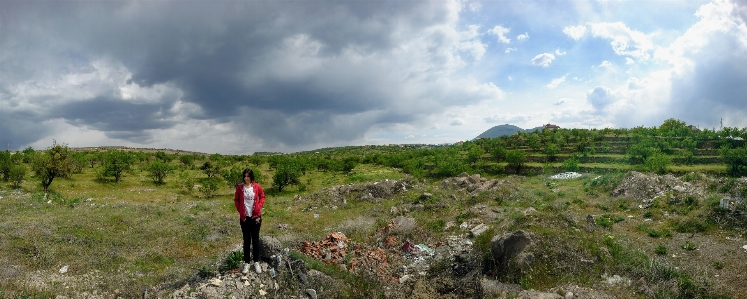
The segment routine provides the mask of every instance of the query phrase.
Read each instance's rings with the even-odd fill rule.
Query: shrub
[[[697,249],[696,245],[693,243],[689,241],[687,241],[680,247],[683,249],[691,251]]]
[[[671,164],[671,158],[667,155],[663,153],[654,153],[654,154],[646,158],[644,164],[648,170],[659,174],[663,174],[667,172],[669,164]]]
[[[220,269],[220,271],[228,271],[230,270],[239,268],[239,267],[243,261],[243,253],[240,251],[232,251],[225,259]]]
[[[568,172],[575,172],[579,170],[579,160],[575,157],[563,161],[563,169]]]
[[[146,170],[148,171],[150,176],[155,184],[160,185],[164,184],[164,179],[170,174],[174,171],[174,167],[160,159],[156,159],[148,166]]]
[[[71,155],[67,145],[60,145],[53,141],[53,145],[42,154],[35,157],[33,165],[33,169],[36,175],[41,179],[41,183],[45,193],[49,191],[49,187],[55,177],[67,177],[72,171],[70,156]]]
[[[203,194],[205,198],[212,198],[217,190],[220,183],[220,179],[216,177],[209,177],[211,178],[206,178],[202,180],[202,184],[199,189],[202,194]]]
[[[133,154],[125,151],[110,149],[110,150],[102,154],[102,169],[100,173],[100,177],[114,177],[116,183],[120,182],[122,174],[125,172],[131,172],[136,158]]]
[[[659,245],[655,250],[655,253],[658,255],[666,255],[667,253],[667,247],[663,245]]]
[[[273,177],[273,187],[277,188],[278,192],[282,192],[283,188],[290,185],[296,185],[300,184],[300,180],[301,172],[297,165],[291,161],[287,161],[277,165],[277,171]]]
[[[26,174],[27,170],[25,166],[21,165],[14,165],[10,167],[10,168],[8,177],[14,188],[18,188],[22,182]]]

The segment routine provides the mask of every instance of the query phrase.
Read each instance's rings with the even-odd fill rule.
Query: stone
[[[212,286],[219,287],[223,284],[222,280],[221,280],[217,278],[213,278],[207,283]]]
[[[266,296],[267,294],[268,293],[264,290],[259,290],[259,295],[262,296]]]
[[[317,299],[317,294],[315,290],[313,289],[306,289],[306,294],[312,299]]]
[[[274,237],[266,235],[260,235],[260,256],[262,259],[269,260],[274,255],[279,256],[282,252],[282,245],[280,241]]]
[[[595,220],[594,220],[593,216],[587,214],[586,219],[586,229],[588,232],[592,232],[595,230],[596,226]]]
[[[522,291],[517,298],[518,299],[564,299],[564,297],[558,294],[554,293],[549,293],[533,291]]]
[[[518,230],[514,232],[500,236],[495,236],[491,241],[491,252],[493,259],[499,262],[502,267],[508,267],[509,261],[521,253],[526,247],[530,246],[533,242],[529,233],[527,233],[522,230]]]
[[[729,209],[729,203],[731,199],[730,197],[723,197],[725,198],[721,198],[719,207],[723,209]]]
[[[484,294],[489,298],[498,297],[498,295],[510,295],[514,296],[523,291],[523,289],[520,284],[515,284],[503,283],[497,280],[493,280],[485,278],[480,280],[480,285]]]
[[[411,275],[407,274],[409,275],[403,275],[403,276],[399,278],[399,283],[402,284],[403,284],[415,279]]]
[[[481,223],[482,224],[479,224],[470,230],[470,234],[472,237],[476,237],[480,235],[489,229],[489,226],[486,225]]]
[[[566,298],[564,299],[570,299],[574,298],[574,293],[572,292],[567,292],[564,297]]]

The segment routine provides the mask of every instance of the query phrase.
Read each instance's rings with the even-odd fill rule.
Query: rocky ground
[[[677,279],[663,279],[655,284],[642,277],[632,278],[606,271],[588,287],[570,283],[563,283],[541,291],[523,289],[521,284],[503,282],[487,271],[484,262],[489,261],[495,269],[531,274],[539,260],[548,259],[547,249],[561,259],[550,264],[558,268],[571,267],[581,264],[590,269],[610,256],[609,249],[601,247],[598,253],[562,251],[573,246],[552,243],[563,238],[550,239],[523,229],[506,231],[495,229],[499,220],[507,217],[506,212],[491,205],[479,202],[467,208],[472,217],[459,223],[446,221],[444,229],[453,233],[423,243],[411,242],[406,236],[421,225],[408,213],[445,205],[443,201],[431,200],[434,194],[421,191],[417,201],[392,207],[389,212],[390,220],[376,230],[376,242],[369,244],[351,241],[343,232],[333,232],[320,240],[306,240],[299,243],[285,244],[272,236],[262,236],[262,273],[241,273],[235,269],[209,275],[197,275],[177,286],[156,286],[143,292],[143,298],[440,298],[597,298],[662,297],[662,289],[670,283],[676,297],[688,297]],[[632,214],[654,211],[664,202],[674,205],[695,200],[703,205],[713,189],[727,183],[697,174],[690,175],[686,180],[669,175],[662,176],[631,172],[623,177],[610,192],[610,198],[630,200],[636,204],[627,211],[628,219],[617,226],[641,251],[655,257],[650,261],[690,273],[714,290],[725,290],[726,297],[744,298],[747,289],[744,285],[746,269],[747,244],[739,230],[705,234],[699,232],[675,233],[667,238],[650,239],[627,233],[639,226],[681,222],[680,216],[663,210],[661,217],[639,217]],[[442,197],[455,200],[477,197],[487,192],[497,199],[510,201],[516,199],[522,177],[488,180],[479,175],[464,175],[443,180],[438,187]],[[307,196],[312,199],[322,200],[331,205],[343,203],[350,199],[368,201],[386,200],[416,187],[417,181],[388,181],[337,186]],[[737,191],[747,186],[745,178],[728,182],[729,188],[721,188],[724,199],[719,203],[732,221],[744,221],[738,210],[741,200]],[[603,234],[613,236],[614,229],[598,227],[598,214],[574,214],[565,212],[556,217],[573,224],[568,230],[592,232],[607,229]],[[519,219],[543,225],[558,226],[539,212],[533,206],[519,211]],[[474,246],[482,234],[490,234],[487,260]],[[567,173],[549,179],[576,179],[579,174]],[[654,255],[657,246],[665,246],[671,250],[664,255]],[[564,191],[548,182],[554,193]],[[698,244],[688,249],[682,244]],[[325,266],[320,268],[309,263]],[[84,298],[99,298],[92,295]]]

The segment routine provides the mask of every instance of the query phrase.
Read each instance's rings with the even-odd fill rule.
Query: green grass
[[[324,192],[327,187],[405,178],[405,174],[394,168],[360,163],[351,173],[309,171],[300,178],[303,186],[290,186],[279,193],[271,188],[272,171],[266,162],[258,167],[264,177],[261,182],[268,194],[262,233],[278,237],[292,248],[302,240],[318,241],[332,231],[343,231],[352,241],[375,244],[380,237],[376,232],[396,216],[389,213],[392,207],[412,209],[406,215],[416,219],[417,227],[398,236],[410,238],[412,242],[428,244],[452,235],[466,234],[457,227],[464,221],[484,221],[492,229],[473,240],[476,251],[488,265],[491,237],[521,228],[538,235],[537,262],[529,269],[513,268],[501,275],[506,281],[540,289],[567,283],[594,285],[604,272],[644,278],[667,298],[666,285],[673,282],[685,293],[707,298],[709,293],[696,288],[696,280],[688,274],[657,262],[636,247],[633,238],[641,237],[643,243],[663,242],[674,233],[707,233],[719,227],[704,216],[713,209],[713,198],[702,204],[686,199],[676,205],[664,202],[629,221],[626,217],[636,213],[637,201],[614,198],[609,194],[631,166],[623,164],[583,164],[579,166],[615,172],[589,175],[574,180],[549,180],[546,175],[514,176],[484,174],[484,177],[506,180],[518,189],[506,188],[496,192],[486,192],[473,196],[457,190],[444,190],[440,180],[420,180],[421,185],[391,198],[377,201],[360,201],[355,193],[334,197]],[[19,195],[6,183],[0,183],[0,253],[0,265],[11,264],[18,267],[18,272],[0,271],[0,298],[44,298],[96,290],[118,290],[127,297],[137,297],[144,288],[165,283],[178,283],[195,274],[205,276],[235,268],[241,260],[240,252],[231,251],[242,239],[232,198],[234,189],[222,182],[214,197],[206,198],[196,189],[187,189],[181,184],[186,178],[199,184],[205,175],[195,168],[182,168],[166,178],[164,185],[158,186],[137,167],[134,172],[126,174],[120,183],[97,180],[96,169],[86,168],[68,180],[59,178],[52,183],[52,193],[44,197],[33,177],[22,184],[23,194]],[[381,290],[377,282],[294,253],[294,257],[305,261],[309,266],[348,283],[353,288],[341,291],[351,297]],[[18,280],[26,273],[57,273],[62,266],[69,266],[68,277],[88,276],[106,277],[67,289],[52,285],[35,289]],[[594,215],[598,229],[590,234],[583,229],[585,215]],[[646,250],[664,258],[667,248],[663,245]],[[662,216],[663,211],[676,211],[681,215],[667,219]],[[487,207],[482,213],[472,208],[478,204]],[[691,168],[714,169],[713,165],[699,165]],[[717,269],[725,265],[709,262],[708,266]],[[277,224],[288,224],[289,230],[280,230]],[[424,191],[432,194],[431,198],[420,198]],[[686,242],[680,248],[690,251],[692,247]],[[644,225],[640,216],[654,220]],[[484,211],[495,214],[487,220]],[[674,252],[679,244],[668,246]],[[238,163],[227,167],[246,167]],[[457,226],[446,229],[451,221]],[[216,259],[223,262],[214,268]]]

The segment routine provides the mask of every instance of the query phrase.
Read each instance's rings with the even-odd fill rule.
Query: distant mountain
[[[542,129],[542,127],[537,127],[530,129],[523,129],[519,127],[513,125],[507,124],[499,125],[492,128],[484,132],[474,139],[485,138],[494,138],[502,136],[512,135],[518,132],[525,132],[530,133]]]

